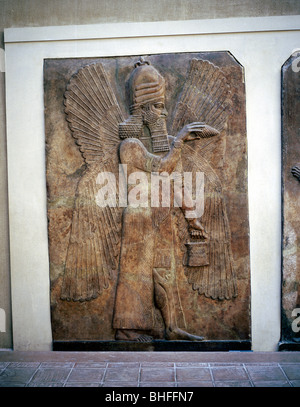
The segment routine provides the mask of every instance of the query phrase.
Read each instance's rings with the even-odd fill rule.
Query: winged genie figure
[[[155,308],[160,311],[165,327],[165,339],[200,341],[203,337],[187,332],[178,286],[177,276],[180,269],[184,270],[187,280],[198,293],[217,300],[230,299],[237,296],[234,266],[232,257],[230,232],[220,179],[205,157],[205,145],[202,140],[217,137],[225,127],[231,111],[230,88],[221,69],[210,62],[198,59],[191,60],[188,76],[174,111],[170,136],[167,127],[165,101],[165,80],[149,62],[141,58],[135,65],[128,81],[129,91],[129,117],[125,117],[102,64],[97,62],[83,67],[69,82],[65,95],[65,109],[67,122],[86,163],[86,169],[78,184],[64,274],[61,298],[66,300],[85,301],[96,299],[114,278],[117,282],[112,326],[115,330],[115,340],[152,341],[155,322]],[[187,171],[195,176],[199,173],[204,174],[203,215],[198,217],[195,208],[195,196],[173,186]],[[173,174],[178,175],[171,178],[172,194],[169,205],[154,205],[148,192],[157,177],[167,177]],[[98,174],[112,174],[116,183],[111,185],[117,194],[115,204],[99,205],[97,198],[101,182]],[[146,198],[140,206],[120,203],[122,199],[136,194],[137,178],[135,174],[139,174],[139,196],[145,192]],[[142,187],[141,179],[147,180]],[[105,189],[109,193],[109,182]]]

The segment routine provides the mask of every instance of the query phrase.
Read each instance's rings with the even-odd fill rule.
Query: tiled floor
[[[300,352],[255,353],[231,352],[204,353],[198,352],[158,352],[154,353],[140,352],[18,352],[0,351],[0,387],[300,387]]]

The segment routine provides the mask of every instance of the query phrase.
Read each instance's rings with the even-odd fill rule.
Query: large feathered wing
[[[65,93],[65,110],[70,129],[86,163],[86,170],[79,181],[76,193],[69,244],[67,252],[61,298],[76,301],[86,301],[97,297],[103,290],[109,286],[109,280],[116,277],[119,259],[122,209],[117,205],[100,205],[96,198],[100,188],[99,181],[99,173],[109,173],[114,175],[116,182],[107,193],[118,193],[119,181],[118,163],[118,148],[120,141],[118,134],[118,126],[124,119],[121,109],[101,63],[87,65],[71,78]]]
[[[100,158],[107,159],[115,152],[120,140],[118,133],[118,126],[124,119],[120,106],[117,100],[106,73],[101,63],[94,63],[83,68],[75,75],[71,79],[67,87],[65,94],[65,108],[66,118],[73,135],[86,163],[91,164],[98,162]]]
[[[204,212],[200,219],[201,223],[208,235],[207,239],[201,241],[207,246],[208,260],[206,264],[201,266],[197,265],[191,267],[186,260],[187,254],[185,244],[182,244],[182,250],[184,254],[184,263],[185,273],[189,282],[197,292],[213,299],[230,299],[237,296],[237,290],[235,269],[231,247],[231,238],[230,229],[224,197],[220,180],[216,173],[204,156],[200,153],[187,145],[182,153],[183,170],[187,172],[192,172],[194,178],[197,171],[204,173]],[[192,239],[187,228],[186,221],[181,213],[178,212],[179,229],[181,234],[182,243],[198,241],[196,239]],[[192,199],[197,199],[194,195]]]
[[[205,265],[197,266],[189,266],[187,260],[187,250],[184,243],[198,240],[190,238],[185,218],[178,212],[179,229],[183,243],[182,248],[184,255],[184,265],[187,278],[193,289],[206,296],[215,299],[230,299],[237,296],[237,291],[235,271],[231,247],[230,227],[221,182],[209,159],[214,155],[218,146],[219,136],[208,139],[204,138],[190,143],[185,143],[182,153],[182,161],[183,171],[191,172],[195,175],[197,171],[204,172],[204,211],[200,220],[208,235],[208,239],[203,241],[207,248],[207,261]],[[176,134],[185,124],[197,121],[202,122],[216,129],[221,134],[226,128],[227,121],[231,114],[231,97],[230,86],[225,75],[220,68],[208,61],[192,59],[188,76],[174,111],[172,126],[172,134]]]
[[[174,134],[186,124],[193,122],[201,121],[217,130],[221,133],[225,127],[228,119],[231,114],[231,95],[230,86],[226,77],[221,69],[209,61],[205,60],[192,59],[191,61],[187,79],[184,85],[173,114],[171,134]]]

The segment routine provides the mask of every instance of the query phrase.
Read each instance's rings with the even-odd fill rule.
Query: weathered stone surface
[[[166,266],[173,258],[177,268],[176,281],[180,304],[176,309],[179,314],[183,313],[186,326],[179,326],[191,334],[204,336],[208,340],[241,340],[250,338],[250,288],[247,180],[247,150],[245,116],[245,93],[242,66],[228,53],[222,52],[206,53],[153,55],[145,57],[165,80],[166,108],[168,112],[167,123],[168,133],[177,136],[174,122],[182,90],[188,81],[190,63],[193,58],[213,64],[221,70],[229,84],[232,113],[227,122],[227,127],[216,137],[187,142],[192,147],[201,142],[205,152],[204,156],[209,166],[204,168],[212,168],[222,189],[222,203],[211,217],[206,215],[208,207],[204,208],[203,223],[209,229],[209,219],[223,219],[226,212],[226,228],[229,233],[229,260],[233,265],[236,277],[233,288],[228,291],[228,299],[219,299],[223,296],[220,284],[201,288],[201,274],[207,266],[199,265],[200,269],[183,267],[184,262],[179,242],[184,246],[186,238],[179,237],[188,233],[187,226],[179,227],[172,254],[168,239],[174,227],[174,216],[172,208],[169,222],[159,229],[160,238],[155,259]],[[88,65],[101,63],[107,76],[108,87],[116,96],[124,117],[128,117],[128,90],[125,85],[138,58],[134,57],[114,58],[64,59],[45,60],[44,70],[48,205],[52,327],[54,340],[114,340],[116,331],[113,325],[115,300],[118,278],[118,269],[113,271],[107,285],[96,298],[86,301],[88,295],[66,301],[61,299],[66,263],[74,219],[73,215],[80,182],[84,179],[91,157],[84,158],[76,144],[67,122],[64,102],[66,89],[76,97],[76,86],[68,85],[71,78]],[[158,339],[164,337],[164,319],[156,307],[152,312],[154,317],[153,331]],[[131,223],[128,228],[132,241],[137,238],[140,229]],[[199,165],[205,165],[188,152],[182,155],[193,165],[193,160]],[[86,262],[93,254],[104,257],[104,252],[95,250],[86,255]],[[215,281],[227,281],[220,266],[219,276],[215,275]],[[209,250],[221,258],[226,254],[219,248]],[[66,106],[73,115],[76,110],[71,102]],[[125,299],[124,307],[128,306],[133,299],[130,295]],[[145,246],[135,254],[141,257],[145,256]],[[136,279],[131,285],[139,289],[140,280]],[[201,117],[195,117],[188,122],[201,121]],[[103,226],[104,219],[94,222]],[[145,229],[142,235],[146,236],[150,229]],[[206,77],[203,88],[210,82]],[[102,169],[95,168],[95,175]],[[181,127],[186,124],[182,118]],[[200,61],[199,66],[206,66]],[[79,261],[77,256],[74,262]]]
[[[300,223],[300,180],[299,176],[300,162],[300,70],[300,54],[295,52],[286,62],[282,68],[282,203],[283,232],[282,249],[283,256],[282,267],[282,341],[289,341],[300,342],[300,333],[295,331],[299,328],[299,323],[295,325],[293,330],[293,322],[300,313],[300,241],[299,237]],[[292,312],[298,308],[298,312]]]

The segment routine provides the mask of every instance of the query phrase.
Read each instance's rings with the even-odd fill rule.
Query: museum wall
[[[101,0],[24,0],[1,0],[0,22],[1,42],[3,48],[3,29],[10,27],[19,27],[88,24],[123,22],[158,21],[169,21],[199,19],[214,19],[238,17],[253,17],[293,15],[299,14],[300,6],[297,0],[224,0],[153,0],[150,8],[148,0],[115,0],[111,1]]]
[[[0,324],[0,348],[13,348],[13,341],[12,322],[14,318],[14,313],[11,309],[11,292],[10,263],[15,259],[10,259],[9,238],[9,218],[7,188],[6,128],[5,95],[5,64],[4,29],[15,27],[29,27],[60,26],[109,23],[170,21],[183,20],[212,20],[212,28],[214,19],[249,17],[286,16],[300,15],[300,5],[298,0],[290,1],[272,0],[264,1],[223,1],[171,0],[167,1],[161,0],[154,0],[149,8],[149,1],[140,0],[137,8],[137,2],[133,0],[95,1],[45,0],[0,0],[0,7],[0,101],[0,138],[2,147],[0,151],[0,222],[1,226],[0,239],[0,309],[5,311],[0,314],[5,320],[5,329]],[[265,343],[265,349],[274,349],[273,343],[270,347]],[[22,59],[18,60],[20,71]],[[12,211],[9,216],[15,216]],[[27,349],[32,349],[30,343]],[[288,50],[289,56],[292,50]]]

